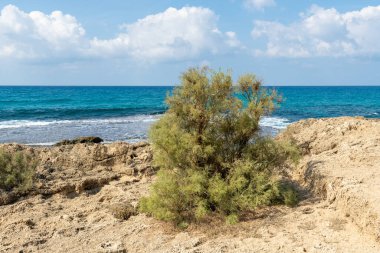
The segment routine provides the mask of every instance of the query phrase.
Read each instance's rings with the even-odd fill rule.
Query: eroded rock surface
[[[373,237],[376,241],[380,242],[380,120],[376,119],[372,120],[362,118],[343,117],[339,118],[302,120],[290,126],[278,138],[293,138],[302,149],[304,156],[293,175],[308,188],[326,199],[330,205],[338,210],[358,226],[362,232]]]
[[[36,180],[35,187],[27,194],[26,198],[31,195],[42,195],[47,197],[59,193],[66,196],[78,194],[85,192],[96,191],[113,180],[138,180],[153,173],[153,168],[151,165],[152,156],[151,149],[148,143],[126,144],[128,143],[113,143],[111,144],[85,144],[65,145],[57,147],[34,148],[18,144],[0,145],[10,151],[23,151],[29,154],[38,161],[38,166],[36,170]],[[10,193],[0,192],[0,205],[8,204],[17,200],[21,196],[14,196]]]

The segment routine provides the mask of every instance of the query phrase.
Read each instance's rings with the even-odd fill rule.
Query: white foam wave
[[[288,119],[279,117],[263,117],[260,122],[260,126],[265,127],[270,127],[279,130],[285,129],[291,122]]]
[[[32,143],[26,144],[29,146],[51,146],[55,144],[55,142],[46,142],[44,143]]]
[[[52,125],[56,125],[85,124],[124,124],[130,123],[145,122],[147,123],[157,121],[161,115],[139,115],[135,116],[131,116],[115,118],[101,119],[95,119],[73,120],[64,120],[42,121],[18,120],[0,121],[0,129],[20,128],[27,127],[25,128],[36,127],[40,127]],[[288,119],[279,117],[263,117],[260,122],[260,125],[264,127],[271,127],[277,129],[283,129],[287,127],[290,123]]]
[[[9,121],[6,121],[0,122],[0,129],[16,128],[23,127],[27,127],[42,126],[46,126],[51,124],[51,122],[43,121],[38,121],[20,120],[13,120]]]
[[[136,116],[129,116],[117,118],[101,119],[96,119],[74,120],[62,120],[42,121],[20,120],[0,121],[0,129],[24,128],[41,127],[45,126],[54,125],[89,124],[124,124],[142,122],[147,122],[147,123],[156,121],[161,115],[138,115]]]

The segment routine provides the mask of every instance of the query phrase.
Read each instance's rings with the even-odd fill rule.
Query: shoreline
[[[96,119],[55,121],[33,122],[23,122],[7,124],[0,122],[0,143],[16,143],[33,146],[50,146],[64,139],[73,139],[82,136],[99,136],[108,143],[117,142],[127,142],[134,143],[142,141],[147,141],[147,137],[149,129],[152,123],[156,122],[161,115],[138,115],[131,117],[110,118]],[[291,122],[286,119],[276,116],[269,116],[262,119],[260,123],[266,135],[274,135],[286,127]],[[60,129],[59,133],[55,129]]]
[[[315,120],[322,119],[320,120],[332,119],[349,118],[358,119],[375,120],[380,120],[380,118],[370,118],[362,116],[341,116],[337,117],[330,117],[314,118],[310,118],[302,119],[298,121],[286,123],[286,125],[279,127],[274,127],[267,123],[261,124],[262,130],[263,128],[264,135],[269,135],[273,137],[277,136],[283,132],[286,131],[287,127],[300,121],[311,120]],[[33,143],[24,143],[15,141],[7,142],[0,142],[0,145],[15,144],[24,145],[32,147],[52,147],[57,143],[68,138],[62,138],[55,141],[43,143],[39,142]],[[117,140],[111,140],[113,141],[106,140],[102,142],[102,144],[123,143],[132,143],[149,142],[148,138],[138,138],[140,139],[121,140],[123,139]],[[85,137],[88,135],[81,135],[83,136],[78,136],[72,139],[82,138],[80,137]],[[269,118],[279,118],[277,117],[266,117]]]

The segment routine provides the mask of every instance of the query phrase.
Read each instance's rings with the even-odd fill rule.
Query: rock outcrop
[[[311,191],[325,199],[345,216],[360,228],[362,232],[371,236],[380,243],[380,120],[376,119],[372,120],[361,118],[343,117],[339,118],[315,119],[303,120],[291,125],[279,138],[291,138],[301,147],[304,157],[294,173],[295,178]]]
[[[0,145],[4,148],[10,151],[23,151],[38,161],[35,186],[27,194],[17,195],[12,193],[0,192],[0,205],[9,204],[21,197],[27,197],[31,195],[38,195],[49,196],[56,194],[70,195],[99,190],[103,186],[114,180],[139,180],[143,177],[152,175],[154,169],[151,165],[152,155],[150,147],[148,143],[139,143],[135,144],[121,143],[114,143],[110,144],[86,144],[64,145],[57,147],[48,147],[34,148],[23,145],[14,144],[4,145]]]
[[[70,145],[82,143],[102,143],[103,141],[104,140],[99,137],[96,137],[91,136],[87,137],[81,137],[71,140],[64,140],[57,143],[54,145],[57,146]]]

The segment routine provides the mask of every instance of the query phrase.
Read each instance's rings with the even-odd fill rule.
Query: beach
[[[122,142],[107,144],[79,144],[54,147],[33,147],[14,144],[0,145],[8,150],[22,150],[38,158],[41,162],[37,169],[36,188],[25,196],[6,196],[3,192],[0,210],[0,251],[5,252],[23,251],[28,252],[175,252],[380,252],[379,216],[380,176],[380,121],[376,119],[342,117],[334,118],[302,120],[291,125],[275,138],[294,140],[303,153],[299,163],[288,171],[294,181],[299,185],[303,198],[295,208],[274,206],[259,210],[235,225],[227,225],[218,219],[212,220],[205,224],[193,224],[186,230],[179,229],[168,223],[158,221],[143,214],[134,214],[126,219],[121,219],[117,212],[125,206],[135,206],[141,196],[148,194],[149,187],[155,179],[155,170],[151,163],[152,159],[151,146],[147,143],[130,144]]]
[[[0,4],[0,253],[54,252],[141,253],[380,253],[380,1],[282,1],[276,0],[176,1],[24,1],[10,0]]]

